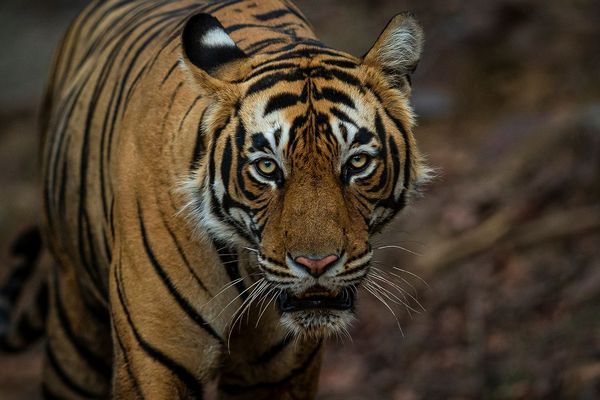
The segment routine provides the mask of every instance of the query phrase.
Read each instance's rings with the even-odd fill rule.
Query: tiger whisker
[[[229,302],[219,313],[216,317],[218,317],[234,302],[239,298],[246,292],[247,292],[260,283],[264,283],[264,278],[261,278],[242,291]],[[254,291],[253,289],[251,293]]]
[[[399,291],[407,301],[406,296],[407,295],[409,296],[411,300],[415,302],[422,310],[422,311],[426,311],[426,310],[416,297],[400,286],[392,281],[382,276],[375,273],[373,273],[372,276],[377,279],[391,286],[395,289]],[[381,271],[379,272],[383,272],[385,271]]]
[[[381,272],[385,272],[384,273],[402,281],[402,283],[404,283],[409,286],[412,290],[413,295],[415,295],[416,296],[418,292],[416,288],[413,284],[403,277],[395,273],[394,272],[381,270]]]
[[[399,249],[407,252],[413,255],[418,256],[422,256],[422,254],[417,253],[411,250],[401,246],[395,245],[384,245],[386,246],[381,246],[374,249],[375,250],[394,249]]]
[[[257,283],[261,283],[257,286],[253,285],[254,287],[248,296],[240,305],[231,315],[231,320],[235,320],[234,324],[230,324],[230,335],[233,328],[239,317],[243,315],[247,305],[249,305],[254,299],[254,297],[258,289],[260,289],[265,285],[265,281],[263,280],[261,281],[257,281]]]
[[[256,323],[255,328],[258,327],[260,321],[263,315],[273,301],[278,297],[280,293],[280,289],[276,288],[272,288],[276,291],[275,292],[267,302],[263,309],[260,312]],[[265,299],[269,297],[272,290],[265,295]],[[262,308],[262,304],[261,307]]]
[[[226,265],[240,262],[239,258],[234,260],[230,260],[225,262],[221,262],[222,265]]]
[[[342,325],[341,330],[345,337],[347,337],[353,344],[353,340],[351,335],[347,328],[344,325],[343,327]]]
[[[384,287],[378,283],[373,281],[369,281],[374,287],[379,289],[378,292],[387,298],[391,301],[397,304],[402,305],[409,311],[409,315],[411,311],[418,314],[421,312],[419,311],[409,305],[407,300],[403,293],[399,293],[404,296],[404,300],[401,299],[388,289]]]
[[[228,289],[240,282],[244,280],[244,278],[242,277],[231,281],[227,284],[217,293],[209,299],[209,301],[201,306],[201,308],[202,308],[208,305],[220,295]]]
[[[374,288],[376,288],[378,292],[392,302],[396,304],[405,306],[408,312],[412,311],[417,312],[417,311],[413,309],[409,306],[408,301],[403,293],[398,293],[404,297],[404,300],[401,299],[396,295],[388,289],[384,287],[378,283],[370,279],[370,282]]]
[[[393,277],[389,279],[399,280],[402,282],[398,282],[399,286],[401,284],[405,284],[411,288],[413,295],[415,295],[416,296],[418,292],[416,288],[413,284],[403,277],[399,275],[389,271],[373,266],[371,266],[372,269],[378,272],[387,276]],[[408,293],[408,290],[405,291]]]
[[[422,278],[416,274],[404,269],[402,269],[398,267],[391,267],[396,270],[407,274],[412,276],[416,278],[429,288],[430,288],[430,285]]]
[[[251,303],[260,298],[264,298],[264,293],[269,289],[269,285],[265,280],[265,284],[258,288],[256,288],[256,291],[252,294],[254,298],[251,302],[246,308],[246,310],[242,313],[246,313],[246,319],[247,323],[249,322],[250,314],[249,312]]]
[[[399,320],[399,319],[396,314],[386,301],[382,298],[370,284],[372,282],[367,282],[363,287],[378,300],[387,308],[394,317],[396,321],[398,327],[403,337],[405,336]]]
[[[218,297],[220,295],[233,286],[234,286],[241,282],[245,279],[244,277],[240,277],[226,284],[221,290],[211,297],[208,302],[202,305],[201,308],[205,307]],[[258,272],[256,273],[251,273],[247,275],[249,277],[257,275],[262,275],[262,272]]]
[[[248,297],[236,311],[232,315],[237,316],[233,322],[230,326],[227,342],[228,349],[230,349],[230,341],[232,333],[234,328],[237,323],[247,310],[249,310],[251,305],[259,296],[269,285],[265,280],[261,280],[261,285],[257,287],[253,290]]]
[[[422,277],[417,274],[412,272],[405,269],[400,268],[396,266],[394,267],[390,267],[393,269],[411,276],[417,279],[418,280],[428,288],[430,288],[430,286]],[[385,266],[385,262],[378,260],[373,260],[372,263],[380,264]],[[386,271],[390,274],[392,272]]]

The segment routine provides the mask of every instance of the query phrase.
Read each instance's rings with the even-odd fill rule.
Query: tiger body
[[[47,93],[42,148],[45,217],[44,236],[58,264],[50,274],[44,390],[47,398],[201,398],[206,384],[218,377],[219,398],[244,399],[310,399],[316,395],[323,337],[341,330],[353,316],[347,302],[366,273],[371,253],[369,237],[402,208],[426,172],[412,136],[413,116],[407,101],[410,91],[407,76],[415,61],[409,58],[395,77],[386,76],[393,65],[385,65],[386,32],[362,60],[322,46],[297,8],[286,0],[164,1],[110,1],[93,1],[72,24],[58,52]],[[324,291],[338,300],[314,300],[333,309],[306,310],[302,293]],[[401,17],[395,24],[419,36],[409,17]],[[417,37],[410,45],[421,46]]]

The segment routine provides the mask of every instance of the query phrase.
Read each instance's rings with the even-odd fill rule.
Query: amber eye
[[[256,164],[258,171],[263,175],[267,177],[272,177],[278,171],[278,167],[275,161],[271,159],[267,158],[262,158],[257,161]]]
[[[349,159],[349,165],[352,169],[357,170],[361,170],[365,168],[368,164],[371,158],[368,154],[362,153],[361,154],[357,154],[353,156]]]

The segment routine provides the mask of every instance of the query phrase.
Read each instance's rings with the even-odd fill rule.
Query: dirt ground
[[[325,44],[360,55],[368,49],[388,20],[398,11],[412,10],[422,22],[427,36],[426,51],[413,80],[415,107],[420,121],[415,135],[438,175],[423,195],[373,242],[378,249],[374,266],[406,291],[406,298],[388,309],[366,291],[360,294],[358,318],[351,332],[353,341],[330,342],[322,371],[319,400],[391,399],[396,400],[441,399],[600,399],[600,95],[600,2],[591,0],[465,0],[298,0]],[[69,20],[85,2],[70,0],[6,0],[0,7],[0,85],[0,278],[9,262],[6,252],[11,239],[19,230],[37,221],[40,200],[37,178],[36,113],[51,52]],[[0,400],[37,399],[40,364],[40,345],[17,357],[0,356]]]

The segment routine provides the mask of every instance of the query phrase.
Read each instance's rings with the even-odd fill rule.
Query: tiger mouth
[[[333,292],[320,288],[314,287],[299,295],[294,295],[284,291],[279,295],[277,304],[281,312],[293,312],[312,309],[329,310],[349,310],[353,308],[354,302],[354,292],[347,288]]]

